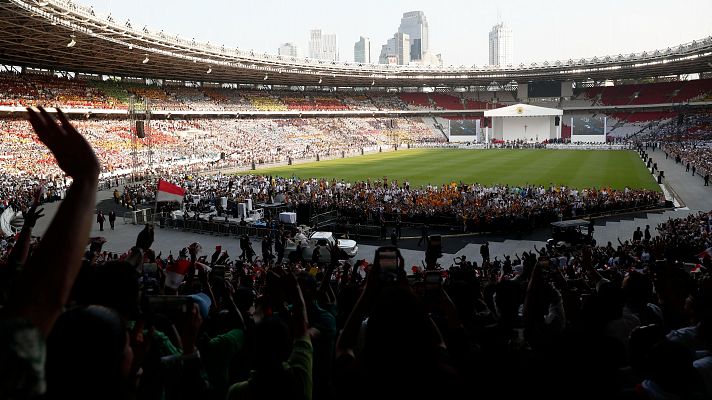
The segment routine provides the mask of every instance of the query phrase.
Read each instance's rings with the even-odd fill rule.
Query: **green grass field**
[[[400,182],[406,179],[414,186],[430,184],[440,184],[452,182],[477,183],[488,185],[498,184],[521,185],[525,184],[564,185],[579,188],[609,186],[619,189],[626,187],[659,190],[659,187],[635,151],[538,150],[476,150],[442,149],[417,149],[369,155],[344,159],[339,159],[257,170],[261,174],[286,177],[295,176],[302,178],[337,178],[352,182],[368,179],[381,179],[386,175],[389,180],[396,179]]]

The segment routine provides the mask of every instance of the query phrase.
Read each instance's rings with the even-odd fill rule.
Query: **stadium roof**
[[[461,87],[536,81],[593,81],[688,74],[712,71],[712,36],[666,49],[630,54],[561,61],[547,61],[525,65],[500,67],[447,67],[380,65],[335,62],[270,55],[185,40],[173,35],[132,27],[129,22],[116,22],[109,16],[99,16],[90,8],[65,0],[0,0],[0,63],[57,70],[159,79],[300,86],[379,87]]]

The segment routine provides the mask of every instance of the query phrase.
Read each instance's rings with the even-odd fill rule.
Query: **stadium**
[[[581,58],[481,66],[352,62],[263,53],[190,40],[164,30],[136,26],[72,0],[0,0],[0,315],[2,398],[279,398],[330,399],[396,396],[412,398],[511,398],[533,394],[548,398],[712,398],[712,187],[712,35],[665,48]]]

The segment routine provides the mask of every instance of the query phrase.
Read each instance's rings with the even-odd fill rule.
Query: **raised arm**
[[[31,239],[31,233],[37,220],[43,216],[43,208],[37,210],[37,202],[35,201],[31,207],[25,211],[23,211],[23,217],[24,221],[22,229],[13,247],[8,259],[8,264],[15,269],[25,264],[28,256]]]
[[[28,108],[29,119],[40,140],[47,146],[54,155],[60,168],[68,175],[73,178],[73,182],[43,238],[22,272],[9,300],[6,312],[8,316],[25,318],[31,322],[45,335],[49,333],[67,300],[81,265],[83,252],[87,244],[93,215],[100,166],[92,148],[68,121],[66,117],[58,110],[59,124],[42,108],[38,112]]]

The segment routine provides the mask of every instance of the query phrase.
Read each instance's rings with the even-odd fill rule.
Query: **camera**
[[[432,291],[439,290],[442,285],[442,277],[440,271],[430,271],[425,273],[424,282],[426,291]]]
[[[392,246],[386,246],[378,248],[375,255],[375,262],[380,266],[380,280],[387,282],[395,282],[402,268],[402,257],[398,249]]]
[[[194,300],[189,296],[181,296],[162,295],[158,296],[147,296],[147,310],[150,314],[155,315],[159,314],[167,317],[173,321],[179,320],[190,311]]]

